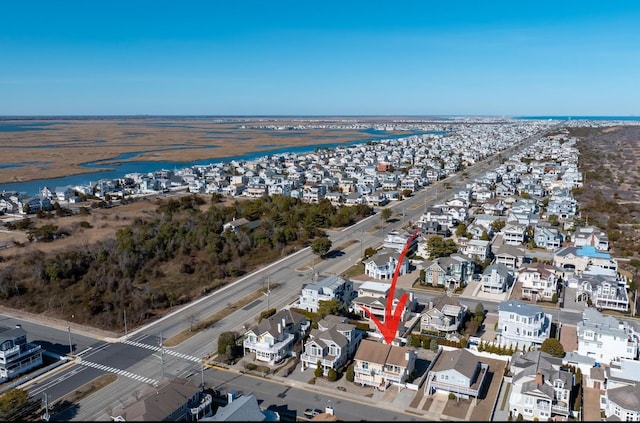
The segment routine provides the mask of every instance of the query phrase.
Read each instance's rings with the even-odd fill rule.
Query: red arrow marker
[[[390,290],[387,299],[387,303],[385,309],[385,316],[384,323],[380,322],[367,307],[362,307],[366,313],[374,322],[380,331],[387,344],[391,343],[395,337],[399,323],[400,325],[401,314],[404,309],[405,304],[408,299],[408,294],[404,293],[393,313],[391,311],[393,303],[395,287],[400,271],[400,267],[404,258],[408,251],[410,245],[419,232],[417,229],[408,240],[399,258],[394,274]]]

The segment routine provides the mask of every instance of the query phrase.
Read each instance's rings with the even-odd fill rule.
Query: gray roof
[[[200,421],[267,421],[267,415],[261,410],[254,394],[251,393],[234,399],[226,405],[218,408],[217,412],[213,417],[200,419]]]
[[[627,410],[639,412],[640,410],[640,386],[626,386],[607,390],[607,394],[608,400]]]
[[[543,312],[541,307],[534,305],[524,303],[516,299],[512,299],[510,300],[501,302],[498,307],[498,311],[512,312],[522,316],[534,316],[538,314]]]
[[[443,350],[440,356],[437,360],[432,369],[435,372],[439,372],[452,369],[462,374],[470,379],[473,377],[479,362],[476,356],[465,349],[455,349],[457,350],[449,351]]]

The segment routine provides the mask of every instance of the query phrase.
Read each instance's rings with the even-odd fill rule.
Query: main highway
[[[365,248],[379,246],[388,232],[417,221],[427,205],[450,198],[454,192],[465,187],[465,180],[471,180],[500,164],[500,157],[508,157],[512,152],[529,145],[556,128],[552,128],[524,140],[494,157],[480,162],[423,189],[411,197],[388,206],[399,218],[384,223],[378,213],[340,231],[327,231],[334,249],[339,250],[339,255],[312,265],[316,258],[307,247],[262,268],[158,320],[129,332],[120,338],[100,338],[93,335],[11,316],[5,316],[4,325],[20,323],[27,331],[29,340],[37,339],[50,344],[55,351],[65,354],[72,343],[75,360],[60,369],[23,386],[34,397],[47,395],[50,404],[102,374],[113,373],[119,376],[117,380],[84,400],[66,418],[72,420],[108,420],[115,406],[127,404],[140,395],[145,386],[155,386],[162,378],[181,377],[199,377],[204,379],[208,386],[216,386],[220,380],[231,377],[223,370],[203,367],[203,359],[216,351],[218,335],[226,331],[244,332],[245,328],[255,324],[261,311],[271,308],[279,309],[295,301],[303,285],[311,281],[314,272],[322,275],[341,274],[360,260]],[[161,344],[167,339],[191,327],[193,323],[207,318],[260,289],[266,288],[268,284],[275,287],[270,293],[234,311],[208,329],[198,332],[176,347],[167,347]],[[558,317],[568,324],[574,324],[582,317],[574,313],[561,311]],[[385,420],[405,420],[407,415],[399,412]],[[430,294],[416,293],[419,302],[429,301]],[[497,304],[482,303],[489,312],[495,312]],[[372,420],[379,420],[381,411],[377,410]],[[471,299],[468,305],[475,306]]]

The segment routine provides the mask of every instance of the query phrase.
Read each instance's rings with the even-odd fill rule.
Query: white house
[[[578,347],[578,353],[586,356],[593,357],[598,363],[608,364],[613,361],[623,358],[638,360],[638,335],[632,325],[625,321],[619,321],[615,317],[602,315],[599,311],[591,307],[586,307],[583,313],[583,320],[577,323]]]
[[[37,368],[43,364],[43,350],[40,345],[27,342],[26,332],[19,324],[12,328],[4,327],[0,327],[0,382],[4,382]]]
[[[393,249],[383,248],[371,257],[363,261],[365,268],[365,274],[375,279],[390,280],[393,278],[400,257],[400,253]],[[409,264],[408,260],[402,260],[399,271],[399,276],[407,274],[409,270]]]
[[[318,311],[319,301],[326,301],[336,299],[346,308],[357,294],[353,287],[353,283],[350,279],[337,276],[329,276],[316,283],[309,283],[302,288],[299,300],[299,306],[300,308],[314,313]]]
[[[347,323],[347,318],[338,316],[328,315],[318,323],[318,329],[312,329],[301,356],[301,371],[309,368],[316,369],[319,361],[323,369],[323,374],[327,375],[330,368],[337,370],[346,364],[348,360],[352,358],[362,339],[363,333],[357,329],[354,325]]]
[[[542,308],[538,306],[524,303],[516,299],[501,302],[498,307],[498,324],[496,328],[496,334],[498,343],[507,347],[516,345],[520,348],[527,348],[533,345],[539,347],[550,335],[552,315],[544,312]]]
[[[518,271],[518,280],[521,284],[522,290],[522,299],[537,301],[551,301],[557,289],[557,279],[555,273],[555,268],[542,262],[533,262],[522,265]]]
[[[465,349],[457,349],[450,351],[440,348],[429,370],[425,386],[425,393],[430,394],[437,392],[449,394],[450,393],[462,398],[478,398],[486,379],[489,368],[488,364],[480,362],[477,357]]]
[[[510,366],[512,377],[511,389],[509,397],[509,409],[514,417],[520,414],[527,420],[538,420],[545,421],[555,416],[561,416],[566,419],[571,413],[571,392],[575,384],[575,379],[572,373],[562,368],[562,359],[550,355],[541,351],[532,351],[527,353],[517,352],[513,354]]]
[[[254,327],[245,332],[243,340],[243,346],[245,353],[255,353],[255,359],[259,361],[264,361],[273,364],[278,363],[290,355],[295,343],[306,331],[311,324],[300,314],[290,310],[281,310],[269,318],[263,319]]]

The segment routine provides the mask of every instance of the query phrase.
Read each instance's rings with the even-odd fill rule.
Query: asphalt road
[[[489,159],[472,166],[461,172],[427,187],[406,200],[389,205],[396,212],[404,212],[402,218],[383,226],[379,213],[339,232],[332,231],[328,233],[334,248],[349,244],[338,257],[317,263],[312,270],[308,264],[316,257],[306,248],[263,268],[144,327],[129,332],[126,337],[106,342],[72,333],[77,346],[74,351],[78,352],[91,348],[81,355],[80,363],[64,371],[39,380],[38,384],[29,388],[31,395],[49,394],[50,403],[104,372],[118,373],[117,389],[102,389],[80,404],[73,420],[104,420],[108,415],[104,404],[117,404],[136,394],[145,386],[152,385],[162,377],[182,376],[201,372],[200,359],[217,350],[217,339],[220,333],[231,330],[243,333],[245,326],[255,324],[260,311],[270,308],[281,308],[298,297],[302,285],[311,281],[312,271],[322,274],[341,274],[361,258],[363,250],[370,246],[375,247],[381,244],[386,233],[418,219],[427,204],[437,197],[440,202],[451,197],[454,191],[464,186],[465,177],[470,180],[499,164],[499,159]],[[166,339],[189,327],[194,322],[210,316],[265,286],[266,282],[279,284],[272,293],[230,314],[212,327],[193,336],[178,346],[160,351],[160,337]],[[66,332],[56,333],[49,327],[21,322],[29,334],[29,339],[41,338],[45,343],[51,333],[51,344],[58,350],[64,350]],[[389,420],[381,417],[379,408],[372,416],[372,420]],[[532,144],[539,137],[531,137],[520,145]],[[360,420],[362,413],[354,409],[354,420]],[[505,151],[500,154],[505,158],[511,151]],[[491,306],[484,301],[486,309]],[[292,387],[288,392],[296,391]]]

